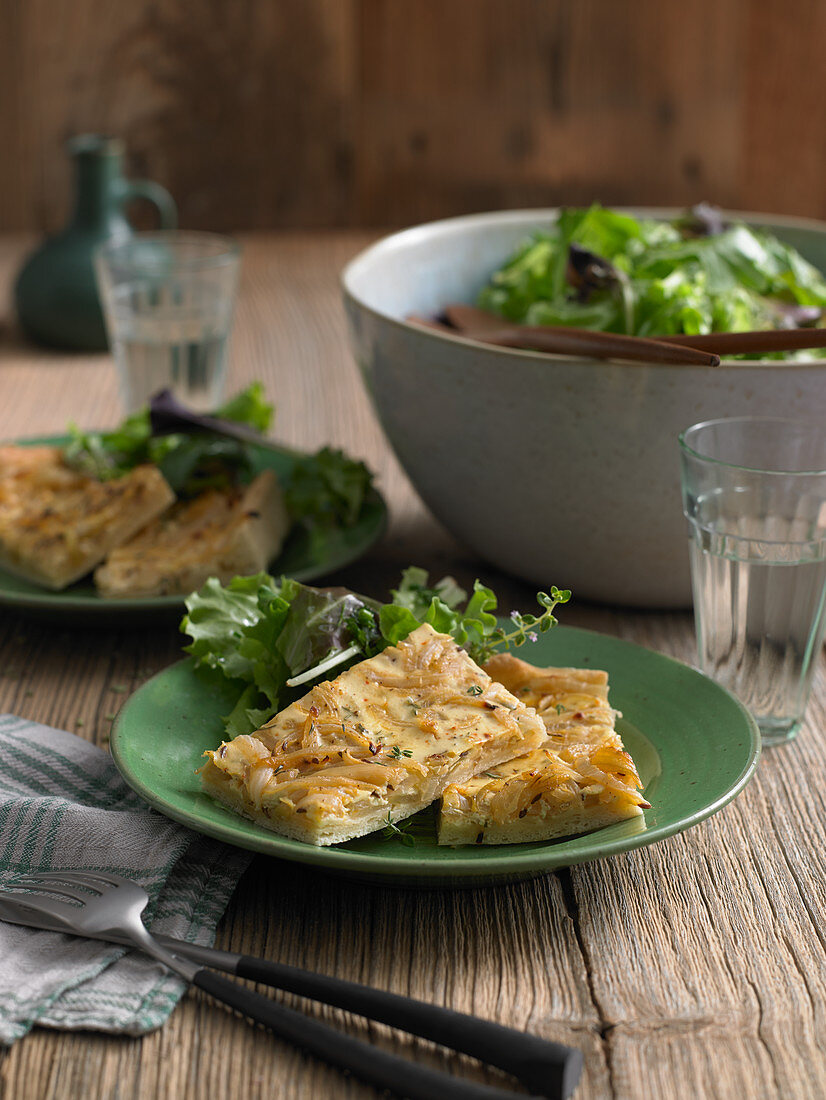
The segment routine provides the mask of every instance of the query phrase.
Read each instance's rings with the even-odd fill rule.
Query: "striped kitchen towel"
[[[19,874],[56,869],[99,869],[129,877],[146,888],[151,899],[143,918],[153,931],[208,945],[213,944],[215,927],[251,855],[199,836],[150,809],[122,780],[108,754],[75,735],[7,715],[0,717],[0,887],[11,884]],[[0,922],[0,1043],[10,1044],[36,1025],[64,1029],[89,1029],[138,1035],[164,1024],[185,989],[185,983],[142,954],[114,945]]]

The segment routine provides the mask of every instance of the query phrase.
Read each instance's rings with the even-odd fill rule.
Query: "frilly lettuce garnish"
[[[427,621],[439,632],[450,634],[478,663],[487,660],[497,649],[520,645],[556,624],[554,608],[570,599],[570,591],[551,588],[551,593],[537,593],[540,615],[511,613],[512,628],[504,631],[493,614],[498,602],[493,591],[476,580],[470,600],[452,578],[444,578],[431,587],[427,572],[414,566],[406,570],[389,603],[383,604],[343,589],[315,589],[288,578],[277,581],[267,573],[235,578],[224,587],[214,578],[186,599],[187,612],[180,629],[192,639],[186,649],[204,675],[230,680],[237,689],[237,702],[225,722],[228,737],[254,731],[316,682],[405,638],[416,627]]]
[[[332,530],[352,526],[358,519],[372,482],[372,474],[362,462],[350,458],[342,451],[325,447],[315,454],[297,458],[284,484],[287,509],[294,524],[304,528],[309,536],[311,551],[317,554],[321,553],[324,541]]]

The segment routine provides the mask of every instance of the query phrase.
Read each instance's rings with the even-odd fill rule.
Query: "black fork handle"
[[[524,1094],[467,1081],[412,1062],[374,1047],[237,984],[232,980],[205,969],[199,969],[193,979],[193,983],[210,995],[265,1026],[276,1035],[371,1084],[408,1100],[507,1100],[530,1100]],[[544,1092],[545,1096],[562,1097],[562,1093]]]
[[[513,1075],[527,1088],[539,1096],[565,1100],[571,1095],[581,1075],[583,1060],[581,1051],[511,1028],[466,1014],[353,982],[250,956],[239,956],[233,970],[239,976],[266,984],[364,1016],[469,1055]]]

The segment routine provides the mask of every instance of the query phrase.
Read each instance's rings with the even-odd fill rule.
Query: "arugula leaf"
[[[429,623],[437,632],[451,634],[460,646],[467,640],[467,632],[463,624],[461,614],[451,609],[435,595],[423,614],[416,614],[409,608],[390,603],[382,606],[379,612],[379,621],[382,638],[380,648],[396,644],[423,623]]]
[[[382,605],[379,614],[379,622],[380,634],[375,640],[375,652],[378,652],[387,645],[394,645],[405,638],[420,625],[420,621],[409,608],[392,604]]]
[[[497,607],[498,601],[493,591],[476,580],[474,584],[474,592],[464,612],[464,622],[470,644],[469,648],[472,656],[477,660],[482,656],[481,650],[498,626],[496,616],[492,613]]]
[[[552,587],[550,595],[542,592],[537,594],[537,600],[544,610],[540,616],[511,614],[516,629],[507,634],[499,625],[494,612],[497,607],[497,597],[491,589],[476,579],[472,596],[463,609],[458,606],[467,597],[452,578],[444,578],[433,587],[428,587],[428,572],[411,566],[404,573],[399,589],[392,591],[392,602],[381,606],[378,613],[378,629],[360,631],[358,624],[351,621],[351,637],[357,641],[366,657],[376,653],[388,645],[397,644],[423,623],[429,623],[437,632],[450,634],[459,645],[465,647],[477,663],[483,663],[498,649],[513,644],[518,646],[554,625],[557,621],[552,612],[557,604],[570,600],[571,592]],[[440,597],[439,590],[450,596],[450,605]]]

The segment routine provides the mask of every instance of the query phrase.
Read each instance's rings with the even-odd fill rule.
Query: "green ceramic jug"
[[[127,238],[133,231],[123,212],[124,204],[135,198],[147,199],[157,207],[161,228],[176,228],[176,206],[167,190],[154,182],[125,179],[122,174],[123,143],[114,137],[89,134],[72,138],[67,146],[75,166],[75,207],[67,227],[57,235],[45,241],[26,261],[18,276],[15,288],[15,299],[20,324],[27,336],[39,343],[58,348],[76,350],[105,350],[108,343],[93,267],[93,250],[103,241]]]

